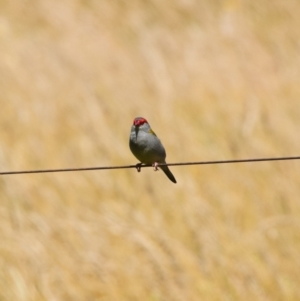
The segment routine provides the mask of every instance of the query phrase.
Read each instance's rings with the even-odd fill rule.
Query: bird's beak
[[[136,138],[137,138],[139,130],[139,128],[140,127],[136,126],[135,127]]]

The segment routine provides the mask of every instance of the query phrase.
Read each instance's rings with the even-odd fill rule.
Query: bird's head
[[[141,117],[136,117],[133,122],[132,131],[133,129],[136,133],[136,136],[140,130],[142,131],[156,136],[156,135],[151,128],[148,122],[145,118]]]

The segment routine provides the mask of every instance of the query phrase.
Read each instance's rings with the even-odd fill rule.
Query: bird
[[[133,122],[131,129],[129,141],[129,146],[131,151],[136,158],[141,162],[136,165],[138,171],[140,171],[141,165],[142,163],[147,164],[151,164],[156,172],[158,169],[158,164],[161,163],[165,164],[166,154],[165,149],[160,140],[151,128],[148,122],[145,118],[141,117],[136,117]],[[165,166],[159,166],[166,175],[173,183],[177,183],[175,178],[166,164]]]

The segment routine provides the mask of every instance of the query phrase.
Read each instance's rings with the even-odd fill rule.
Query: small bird
[[[130,148],[133,154],[140,162],[142,162],[136,165],[139,172],[141,163],[150,164],[153,166],[155,171],[159,170],[158,169],[158,163],[166,163],[165,159],[166,155],[165,149],[161,142],[151,128],[149,124],[145,118],[141,117],[134,118],[133,124],[131,128],[129,143]],[[175,178],[167,166],[159,166],[163,171],[172,182],[177,183]]]

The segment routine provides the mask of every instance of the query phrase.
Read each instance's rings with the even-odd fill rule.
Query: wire
[[[104,170],[121,169],[125,169],[141,167],[149,167],[153,165],[149,164],[139,164],[137,165],[114,166],[110,166],[92,167],[75,168],[57,169],[52,169],[34,170],[12,171],[0,172],[0,175],[9,175],[22,174],[45,173],[68,172],[81,171]],[[171,163],[167,163],[163,164],[163,163],[158,164],[158,166],[176,166],[199,165],[207,165],[218,164],[241,163],[257,162],[272,161],[279,161],[296,160],[300,160],[300,156],[292,156],[290,157],[286,157],[264,158],[242,159],[232,160],[227,160],[207,161],[193,162]]]

